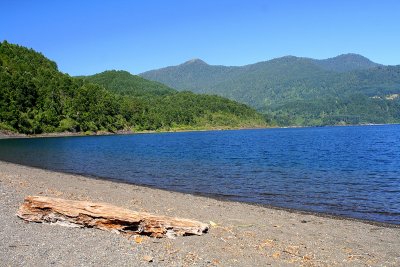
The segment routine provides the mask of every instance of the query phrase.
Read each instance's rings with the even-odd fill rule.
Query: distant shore
[[[4,265],[114,265],[141,266],[145,265],[178,266],[255,266],[278,265],[329,266],[341,265],[364,266],[373,265],[400,266],[400,229],[368,224],[363,222],[318,216],[234,202],[221,201],[210,198],[91,178],[28,167],[0,161],[0,222],[2,226],[0,233],[0,257]],[[154,239],[146,237],[140,242],[111,233],[93,229],[80,229],[23,222],[14,215],[25,195],[37,195],[52,196],[71,199],[107,202],[134,210],[194,219],[211,224],[210,232],[202,236],[181,237],[176,239]],[[151,262],[147,261],[145,256],[151,257]]]
[[[335,125],[313,126],[280,126],[258,127],[236,127],[238,128],[231,127],[227,128],[219,127],[214,128],[184,129],[158,130],[133,131],[131,130],[122,130],[115,132],[108,132],[104,131],[94,132],[86,133],[88,132],[61,132],[45,133],[28,135],[9,131],[0,130],[0,139],[17,138],[34,138],[57,137],[71,137],[94,136],[121,135],[139,134],[160,133],[188,132],[220,131],[233,130],[240,130],[273,129],[281,129],[304,128],[309,128],[332,127],[351,127],[374,126],[395,125],[399,125],[398,123],[386,124],[374,124],[370,123],[368,124],[344,125]]]
[[[94,132],[86,133],[88,132],[61,132],[45,133],[28,135],[26,134],[16,133],[8,131],[0,131],[0,139],[13,138],[33,138],[56,137],[72,137],[93,136],[97,136],[120,135],[142,134],[159,133],[163,133],[186,132],[196,132],[213,131],[236,130],[261,129],[269,129],[275,127],[248,127],[228,128],[216,127],[218,128],[192,129],[182,129],[160,130],[149,130],[139,131],[123,130],[115,132],[108,132],[104,131]]]

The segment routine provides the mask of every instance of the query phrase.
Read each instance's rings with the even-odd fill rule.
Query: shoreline
[[[105,177],[98,176],[80,173],[67,172],[54,170],[33,166],[25,165],[4,160],[0,160],[0,164],[2,162],[19,166],[23,167],[27,167],[35,169],[70,175],[78,175],[90,179],[102,181],[107,181],[120,184],[131,185],[151,189],[159,190],[167,192],[171,192],[181,194],[185,194],[200,197],[208,198],[228,203],[241,203],[258,207],[277,210],[280,211],[285,211],[290,213],[294,213],[302,215],[311,215],[319,217],[324,218],[339,220],[344,220],[368,224],[371,225],[388,228],[400,228],[400,222],[397,224],[357,218],[334,214],[321,212],[317,212],[286,207],[274,206],[274,205],[251,202],[242,201],[229,199],[230,198],[222,195],[203,193],[194,193],[186,192],[170,189],[161,188],[149,185],[143,184],[139,184],[115,178]]]
[[[95,179],[80,175],[57,172],[0,161],[0,200],[4,203],[0,207],[0,222],[4,227],[0,231],[0,257],[6,265],[96,265],[141,266],[154,264],[158,266],[262,266],[269,265],[338,266],[347,265],[358,266],[375,265],[398,266],[400,262],[400,229],[340,218],[333,218],[231,201],[223,201],[213,198],[169,191],[108,180],[100,178]],[[212,225],[209,233],[202,236],[191,236],[174,239],[155,239],[146,237],[138,244],[134,239],[90,228],[72,228],[24,222],[16,217],[15,213],[26,195],[38,195],[58,197],[69,199],[105,202],[134,210],[198,220]],[[143,257],[150,255],[154,262],[143,261]],[[42,257],[44,250],[47,256]]]
[[[194,132],[219,131],[239,130],[264,129],[271,129],[274,127],[253,127],[251,128],[245,127],[241,128],[221,128],[199,129],[192,129],[160,130],[161,131],[156,130],[134,131],[126,130],[114,132],[95,132],[88,134],[81,132],[60,132],[46,133],[31,135],[10,132],[8,131],[0,131],[0,139],[8,139],[31,138],[44,138],[67,137],[80,137],[101,136],[124,135],[146,134],[169,133]]]
[[[227,128],[220,128],[198,129],[186,129],[164,130],[151,130],[139,131],[123,130],[115,132],[95,132],[88,134],[84,132],[60,132],[46,133],[31,135],[12,132],[8,131],[0,130],[0,139],[9,139],[32,138],[46,138],[69,137],[79,137],[102,136],[129,135],[144,134],[172,133],[195,132],[222,131],[249,130],[272,129],[287,129],[310,128],[339,127],[352,127],[375,126],[400,125],[400,123],[388,123],[384,124],[366,124],[344,125],[335,125],[313,126],[283,126],[249,127]]]

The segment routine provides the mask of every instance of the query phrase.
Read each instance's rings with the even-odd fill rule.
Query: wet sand
[[[109,181],[27,167],[0,161],[0,224],[0,266],[124,266],[269,266],[300,266],[400,266],[400,228],[377,225],[356,221],[263,207],[235,202],[231,202]],[[208,223],[215,223],[207,234],[200,236],[189,236],[172,239],[157,239],[146,237],[138,244],[135,239],[95,229],[81,228],[73,228],[25,222],[15,216],[16,211],[26,195],[40,195],[79,200],[86,200],[106,202],[134,210],[193,219]]]

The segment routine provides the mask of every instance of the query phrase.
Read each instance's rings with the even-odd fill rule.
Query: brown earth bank
[[[315,266],[400,266],[400,229],[364,223],[357,221],[338,219],[262,207],[241,203],[225,201],[104,180],[93,179],[78,175],[66,174],[8,163],[0,162],[0,266],[152,266]],[[202,236],[185,236],[174,239],[126,236],[90,228],[72,228],[36,223],[27,223],[16,216],[18,208],[26,195],[38,195],[77,200],[86,200],[108,203],[133,210],[196,220],[212,224],[209,232]]]

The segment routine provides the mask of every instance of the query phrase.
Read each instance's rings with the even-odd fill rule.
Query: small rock
[[[143,258],[144,261],[149,262],[153,262],[153,257],[148,255],[145,255]]]
[[[141,244],[143,241],[143,237],[138,235],[137,234],[134,238],[134,240],[137,244]]]

